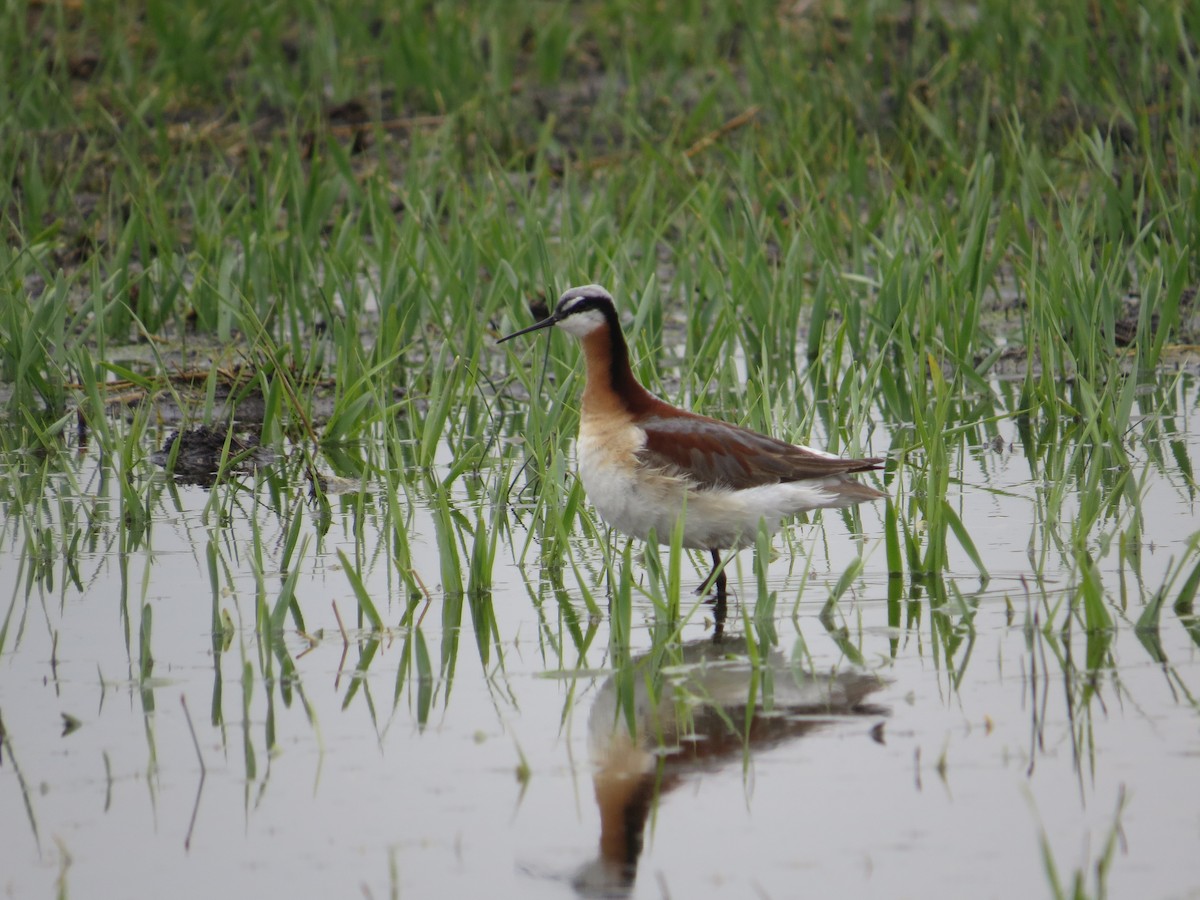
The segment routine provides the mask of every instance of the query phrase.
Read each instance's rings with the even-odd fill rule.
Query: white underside
[[[683,546],[695,549],[735,549],[753,544],[761,521],[771,533],[779,529],[784,519],[808,510],[848,505],[838,493],[823,490],[824,480],[812,480],[765,485],[746,489],[697,489],[685,479],[635,466],[632,445],[627,454],[614,453],[610,441],[616,434],[590,434],[586,427],[581,430],[578,446],[579,474],[588,497],[606,523],[627,534],[647,541],[652,535],[660,543],[669,543],[678,519],[685,513]],[[630,444],[639,444],[640,430],[631,427],[621,438],[635,438]]]

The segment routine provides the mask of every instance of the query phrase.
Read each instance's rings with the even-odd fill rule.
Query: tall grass
[[[1145,472],[1166,473],[1194,500],[1182,389],[1162,383],[1179,345],[1195,343],[1200,209],[1196,45],[1200,14],[1187,5],[978,3],[964,8],[888,1],[844,14],[822,4],[682,5],[674,14],[621,0],[474,9],[447,2],[284,7],[154,2],[139,12],[110,1],[84,4],[14,2],[0,11],[0,285],[0,502],[23,585],[0,626],[1,653],[33,595],[84,589],[92,556],[111,544],[123,567],[121,613],[130,666],[149,684],[154,616],[144,574],[126,569],[176,500],[146,458],[165,438],[164,408],[183,422],[250,429],[277,455],[272,471],[232,477],[228,450],[204,513],[217,672],[244,613],[239,675],[246,723],[259,679],[286,703],[294,664],[285,638],[318,615],[302,578],[318,562],[339,567],[338,609],[360,662],[345,701],[370,694],[364,671],[392,633],[403,643],[393,699],[410,697],[422,726],[450,694],[468,614],[484,671],[503,669],[505,645],[492,606],[498,559],[519,565],[546,654],[560,667],[581,666],[607,616],[607,657],[628,700],[634,678],[662,670],[684,625],[705,617],[688,591],[704,566],[673,541],[639,556],[598,522],[570,470],[582,375],[575,343],[557,338],[495,346],[493,341],[571,284],[600,280],[617,294],[641,379],[664,397],[773,434],[848,454],[887,453],[887,506],[840,520],[854,533],[875,535],[820,594],[823,622],[851,659],[858,653],[846,612],[865,566],[886,565],[889,625],[928,624],[940,662],[961,676],[971,652],[975,608],[958,583],[988,581],[994,566],[964,510],[964,463],[1012,423],[1033,475],[1029,565],[1042,626],[1088,633],[1087,666],[1101,665],[1126,620],[1150,637],[1164,615],[1178,615],[1195,635],[1196,542],[1181,548],[1163,586],[1138,581]],[[774,645],[780,587],[766,577],[773,542],[762,539],[739,622],[754,648]],[[1136,617],[1104,564],[1115,558],[1138,580]],[[658,652],[627,673],[643,613]],[[413,545],[429,525],[437,566],[423,568]],[[819,579],[807,554],[791,616]],[[232,544],[226,524],[249,520],[250,546]],[[383,570],[387,596],[372,595],[366,576]],[[68,460],[85,443],[93,475]],[[245,738],[246,771],[257,771],[253,740]],[[1050,589],[1048,575],[1067,571],[1067,589]],[[432,647],[422,621],[441,623]]]

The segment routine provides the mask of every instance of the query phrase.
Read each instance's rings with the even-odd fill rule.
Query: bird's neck
[[[619,411],[636,412],[644,410],[655,402],[655,398],[636,380],[630,364],[628,346],[615,316],[603,327],[598,328],[581,338],[587,367],[587,381],[583,396],[583,415]]]

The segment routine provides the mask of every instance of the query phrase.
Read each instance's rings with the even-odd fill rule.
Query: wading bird
[[[586,361],[586,381],[583,393],[577,449],[580,479],[589,498],[605,522],[630,536],[669,543],[678,518],[684,515],[683,546],[710,552],[714,567],[700,589],[715,587],[718,606],[723,612],[726,596],[726,579],[719,551],[745,547],[754,541],[761,520],[774,533],[788,517],[811,509],[849,506],[886,496],[881,491],[855,480],[850,474],[880,469],[883,458],[844,459],[816,449],[795,445],[673,406],[654,396],[637,381],[630,366],[628,349],[610,293],[599,285],[586,285],[566,290],[550,317],[502,338],[500,342],[555,325],[581,341]]]

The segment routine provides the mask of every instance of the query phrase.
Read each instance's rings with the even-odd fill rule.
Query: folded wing
[[[717,420],[696,416],[651,416],[637,423],[646,430],[647,442],[637,456],[644,464],[676,474],[685,474],[701,488],[741,489],[774,483],[808,480],[839,482],[862,488],[864,500],[883,495],[873,488],[843,477],[853,473],[880,469],[884,460],[880,458],[843,459],[814,449],[794,445]]]

